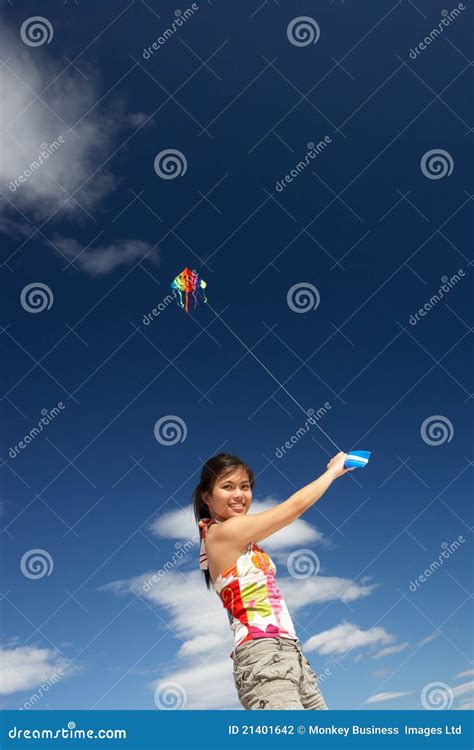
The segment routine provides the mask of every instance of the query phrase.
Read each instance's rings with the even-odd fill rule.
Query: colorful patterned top
[[[231,628],[234,632],[234,648],[230,655],[232,659],[236,647],[247,641],[267,637],[283,637],[298,640],[288,609],[275,580],[276,566],[269,556],[254,542],[250,542],[245,553],[241,554],[235,562],[223,571],[211,586],[217,592],[228,614]],[[208,569],[208,564],[205,543],[207,529],[214,523],[221,523],[218,518],[206,518],[199,521],[201,533],[200,566],[202,570]]]

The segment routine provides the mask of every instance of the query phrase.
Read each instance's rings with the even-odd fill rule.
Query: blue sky
[[[2,234],[2,344],[3,350],[1,472],[2,566],[2,708],[148,709],[169,698],[185,709],[239,708],[231,673],[231,633],[218,597],[203,586],[190,502],[203,460],[224,449],[252,464],[257,477],[252,513],[278,503],[322,473],[337,450],[371,449],[370,466],[336,481],[317,505],[262,545],[277,563],[278,581],[330,709],[416,709],[440,701],[453,709],[472,707],[472,371],[469,237],[472,163],[467,150],[471,139],[469,7],[451,19],[427,2],[323,3],[315,10],[299,0],[290,10],[275,2],[201,3],[163,38],[179,15],[170,3],[139,2],[100,4],[67,1],[41,4],[43,44],[28,34],[28,20],[39,13],[34,3],[4,4],[0,76],[3,92],[0,227]],[[187,266],[205,279],[207,300],[186,314],[169,295],[171,280]],[[286,566],[292,551],[318,560],[318,571],[301,579]],[[292,21],[308,15],[313,42],[299,45],[289,31]],[[171,150],[178,155],[171,179],[159,175],[155,157]],[[178,437],[155,437],[155,424],[177,423]],[[308,412],[327,405],[319,421],[302,434]],[[34,438],[20,444],[46,413],[52,416]],[[445,18],[446,24],[424,49],[417,47]],[[161,37],[160,47],[147,57],[142,53]],[[43,150],[43,164],[27,171]],[[159,570],[159,584],[143,586]],[[316,156],[307,153],[326,139]]]

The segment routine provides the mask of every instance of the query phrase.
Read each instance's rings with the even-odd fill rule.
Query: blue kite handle
[[[347,455],[346,459],[344,463],[344,468],[362,468],[366,466],[369,460],[371,455],[371,451],[350,451]]]

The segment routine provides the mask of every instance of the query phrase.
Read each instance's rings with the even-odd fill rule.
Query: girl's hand
[[[327,465],[327,469],[333,476],[333,478],[337,478],[350,471],[357,467],[344,468],[344,462],[347,456],[347,454],[341,451],[335,456],[331,459]]]

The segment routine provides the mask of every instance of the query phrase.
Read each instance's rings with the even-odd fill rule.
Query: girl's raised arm
[[[268,510],[258,513],[228,519],[217,528],[218,535],[214,534],[214,539],[220,543],[231,543],[238,547],[243,547],[252,541],[259,542],[283,528],[289,525],[298,518],[312,505],[319,500],[336,478],[354,469],[353,468],[345,469],[344,464],[347,454],[340,451],[327,465],[327,470],[319,477],[290,496],[287,500]]]

